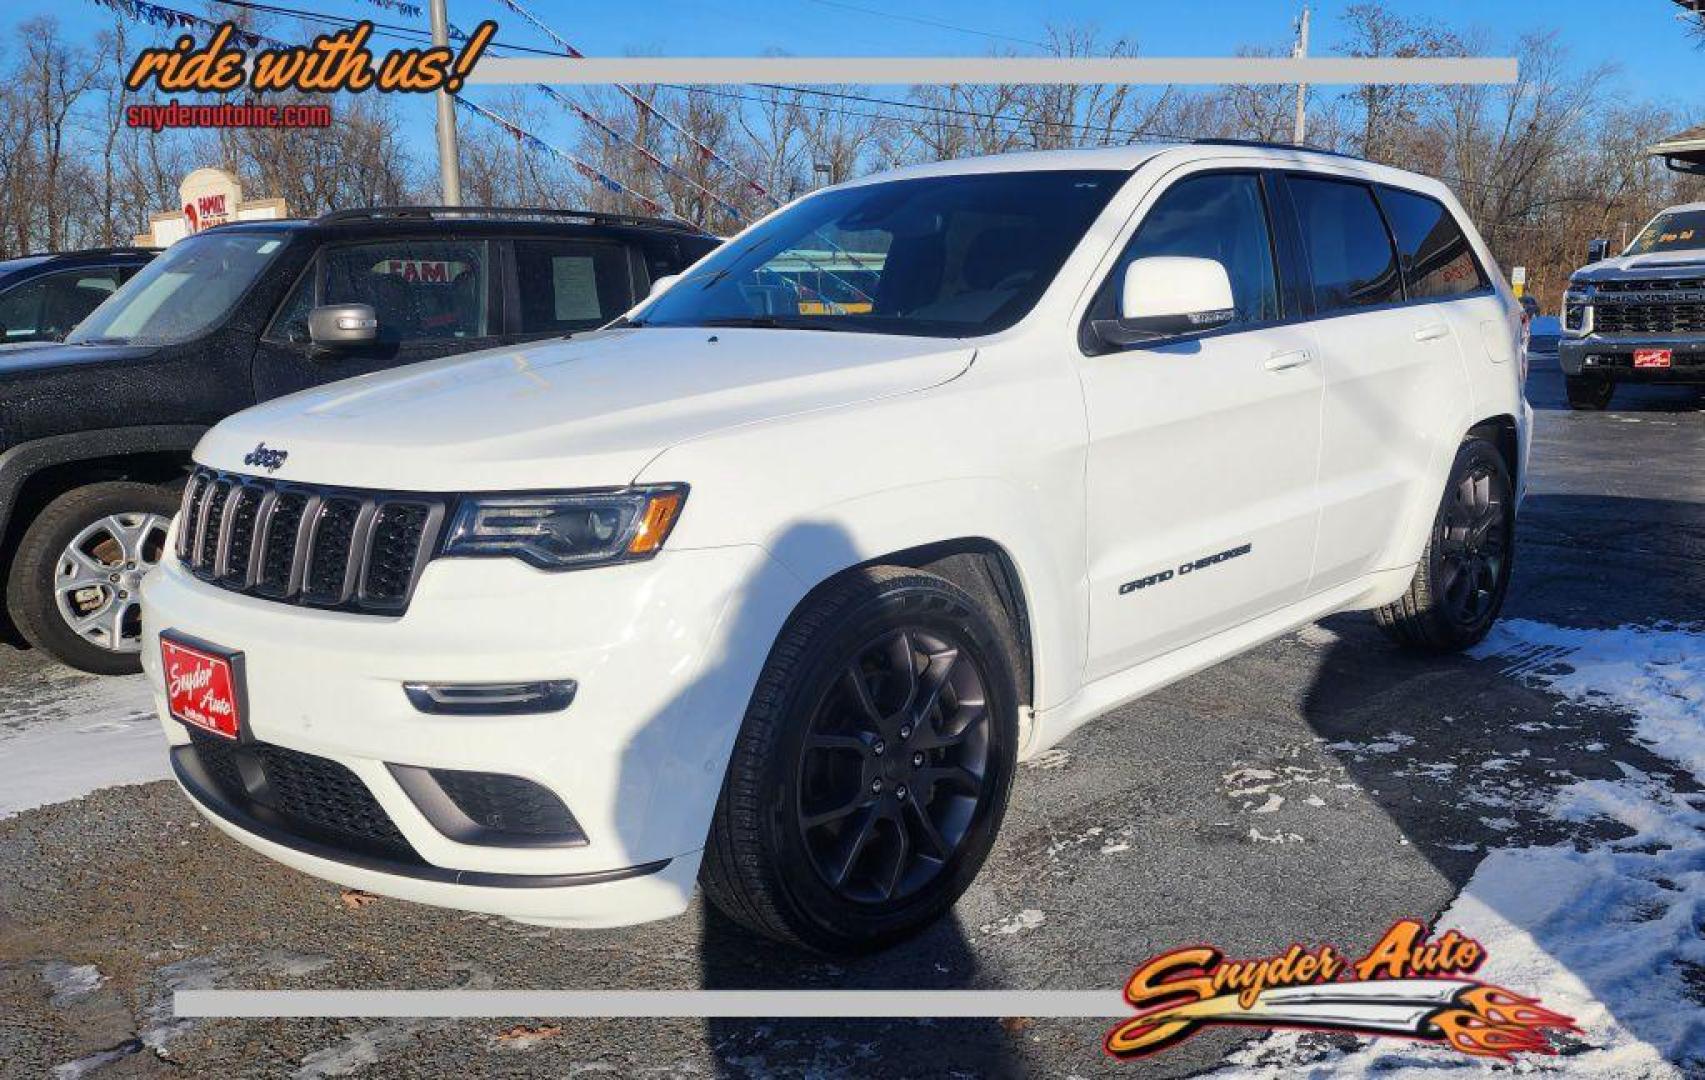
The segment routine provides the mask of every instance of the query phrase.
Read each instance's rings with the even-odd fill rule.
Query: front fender
[[[199,425],[144,425],[55,435],[22,443],[0,452],[0,537],[6,533],[18,495],[29,478],[45,468],[77,462],[136,454],[169,452],[182,454],[186,460],[207,427]]]

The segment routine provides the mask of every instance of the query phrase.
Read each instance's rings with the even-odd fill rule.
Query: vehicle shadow
[[[1480,656],[1424,657],[1399,649],[1364,614],[1345,614],[1322,622],[1328,640],[1304,699],[1303,716],[1324,747],[1401,831],[1406,841],[1460,892],[1490,850],[1601,843],[1632,835],[1632,830],[1605,817],[1566,820],[1552,808],[1560,792],[1585,780],[1626,781],[1632,768],[1683,794],[1701,791],[1700,780],[1632,739],[1630,718],[1613,710],[1570,705],[1522,679],[1523,672],[1564,670],[1569,657],[1519,646]],[[1522,511],[1512,589],[1502,617],[1592,629],[1700,620],[1699,597],[1705,594],[1705,498],[1696,503],[1596,495],[1531,495]],[[1691,1007],[1686,1000],[1654,1004],[1635,993],[1628,979],[1582,969],[1572,972],[1632,1036],[1662,1047],[1674,1034],[1672,1020],[1655,1014]],[[1555,958],[1579,947],[1580,925],[1494,887],[1470,888],[1470,896],[1526,932],[1540,949]],[[1688,985],[1700,986],[1705,969],[1681,974]],[[1583,919],[1618,917],[1613,911],[1579,911]],[[1545,986],[1512,986],[1515,992],[1545,995]],[[1560,883],[1522,882],[1541,892]],[[1621,918],[1658,917],[1631,911]]]
[[[1608,411],[1624,412],[1688,413],[1705,411],[1705,387],[1683,384],[1641,384],[1621,383],[1617,387]],[[1527,382],[1527,398],[1535,410],[1570,412],[1564,388],[1563,376],[1554,357],[1536,357]]]
[[[1021,1043],[996,1020],[757,1020],[708,1018],[704,1037],[722,1076],[800,1075],[1021,1077],[1028,1074],[1020,1058]],[[984,971],[957,919],[951,913],[914,939],[872,956],[844,960],[822,957],[778,944],[744,929],[705,900],[701,890],[702,928],[698,960],[702,988],[720,990],[906,990],[1002,988],[1001,973]],[[802,522],[771,543],[770,553],[785,565],[854,564],[863,560],[851,536],[836,525]],[[755,588],[740,588],[725,618],[733,640],[774,641],[777,631],[774,610]],[[730,669],[730,659],[710,657],[694,680],[659,715],[672,716],[680,706],[691,709],[700,689],[724,688],[732,680],[749,694],[758,672]],[[729,742],[739,717],[706,716],[703,723],[729,723]],[[650,742],[641,736],[630,753],[643,757]]]

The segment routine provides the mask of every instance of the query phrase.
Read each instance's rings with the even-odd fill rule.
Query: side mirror
[[[1589,264],[1602,261],[1609,256],[1609,240],[1604,238],[1596,238],[1589,243],[1587,260]]]
[[[375,342],[377,338],[378,322],[374,308],[365,304],[337,304],[317,307],[311,310],[308,316],[309,340],[320,349],[339,350]]]
[[[672,274],[657,278],[651,283],[648,298],[657,296],[671,287],[681,278],[681,274]]]
[[[1120,346],[1205,333],[1228,324],[1236,317],[1235,304],[1228,275],[1223,265],[1215,259],[1181,257],[1152,257],[1135,260],[1127,269],[1122,284],[1118,319],[1093,321],[1092,328],[1106,345]]]

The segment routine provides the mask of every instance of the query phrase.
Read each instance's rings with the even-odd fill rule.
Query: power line
[[[1045,50],[1051,48],[1047,43],[1025,38],[972,28],[925,17],[884,11],[838,0],[809,0],[821,6],[837,8],[867,15],[912,23],[995,40],[1000,40],[1033,46]]]

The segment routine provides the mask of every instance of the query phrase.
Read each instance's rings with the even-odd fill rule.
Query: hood
[[[116,360],[139,359],[158,350],[153,346],[98,345],[70,345],[53,342],[24,342],[0,345],[0,380],[12,375],[48,369],[100,364]]]
[[[675,444],[725,428],[925,389],[952,379],[969,367],[975,350],[953,340],[777,329],[638,328],[617,330],[428,362],[305,391],[237,414],[210,430],[196,451],[197,460],[215,467],[254,473],[243,461],[261,444],[287,455],[273,475],[278,479],[392,490],[465,491],[622,485],[632,480],[652,457]]]
[[[1576,282],[1670,276],[1677,272],[1705,274],[1705,248],[1692,249],[1615,257],[1585,266],[1570,276]]]

